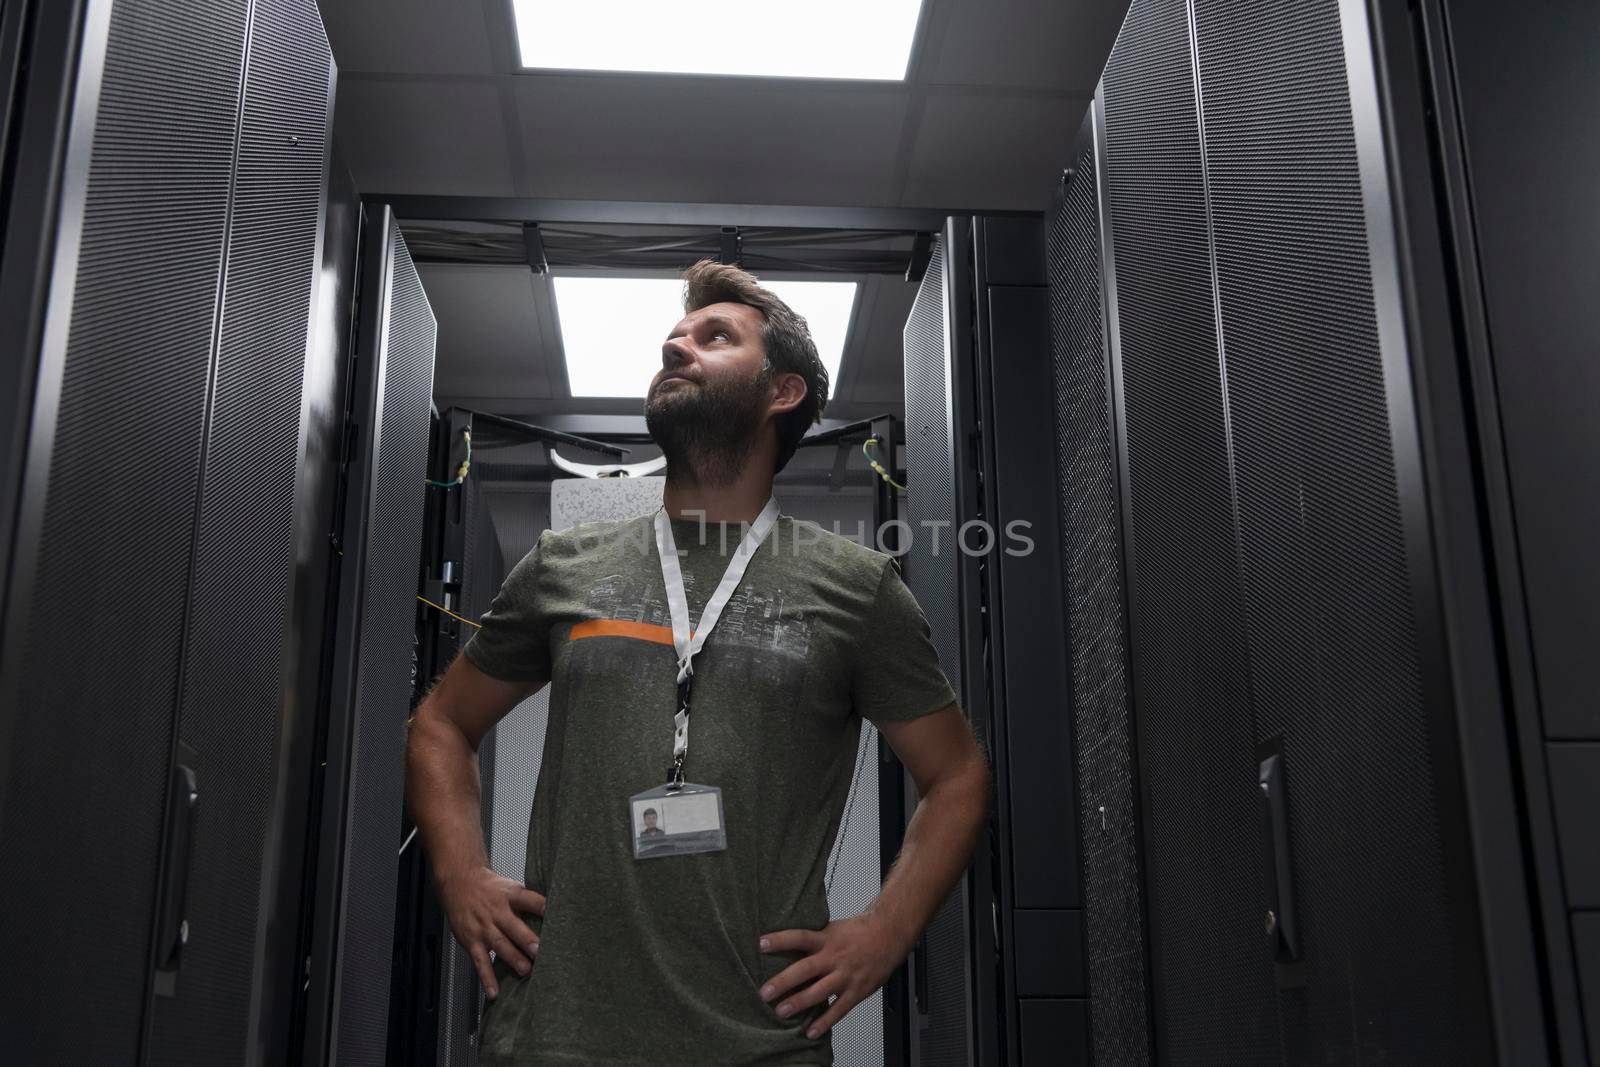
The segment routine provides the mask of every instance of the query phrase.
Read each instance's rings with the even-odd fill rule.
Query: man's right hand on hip
[[[453,934],[472,959],[488,998],[494,999],[499,992],[491,960],[491,952],[522,976],[528,976],[539,950],[539,939],[517,913],[544,915],[546,898],[514,880],[498,875],[489,867],[479,866],[439,882],[439,891]]]

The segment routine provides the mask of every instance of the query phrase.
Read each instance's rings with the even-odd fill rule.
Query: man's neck
[[[753,523],[772,494],[772,475],[770,465],[750,463],[733,480],[713,486],[669,476],[663,494],[663,504],[669,517],[694,521],[740,523]]]

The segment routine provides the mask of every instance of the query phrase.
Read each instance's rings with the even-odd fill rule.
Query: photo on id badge
[[[633,848],[636,859],[716,851],[726,848],[726,838],[723,824],[720,788],[687,784],[675,790],[665,786],[630,797]]]

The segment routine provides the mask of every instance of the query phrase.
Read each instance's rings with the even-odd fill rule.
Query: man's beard
[[[737,478],[749,456],[764,418],[763,403],[769,375],[765,369],[746,382],[696,381],[674,386],[665,394],[658,391],[646,399],[644,414],[648,431],[666,458],[669,483],[713,487],[730,484]]]

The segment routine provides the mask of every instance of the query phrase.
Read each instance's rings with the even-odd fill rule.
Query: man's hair
[[[716,303],[730,302],[748,305],[760,311],[764,318],[762,334],[766,363],[762,373],[765,379],[776,373],[796,373],[805,380],[807,393],[798,406],[781,417],[778,424],[778,450],[774,473],[781,471],[793,455],[809,427],[820,420],[829,396],[829,378],[805,320],[749,273],[737,267],[703,259],[684,271],[684,309],[686,314]]]
[[[645,816],[654,815],[658,814],[654,808],[646,808],[642,814]]]

